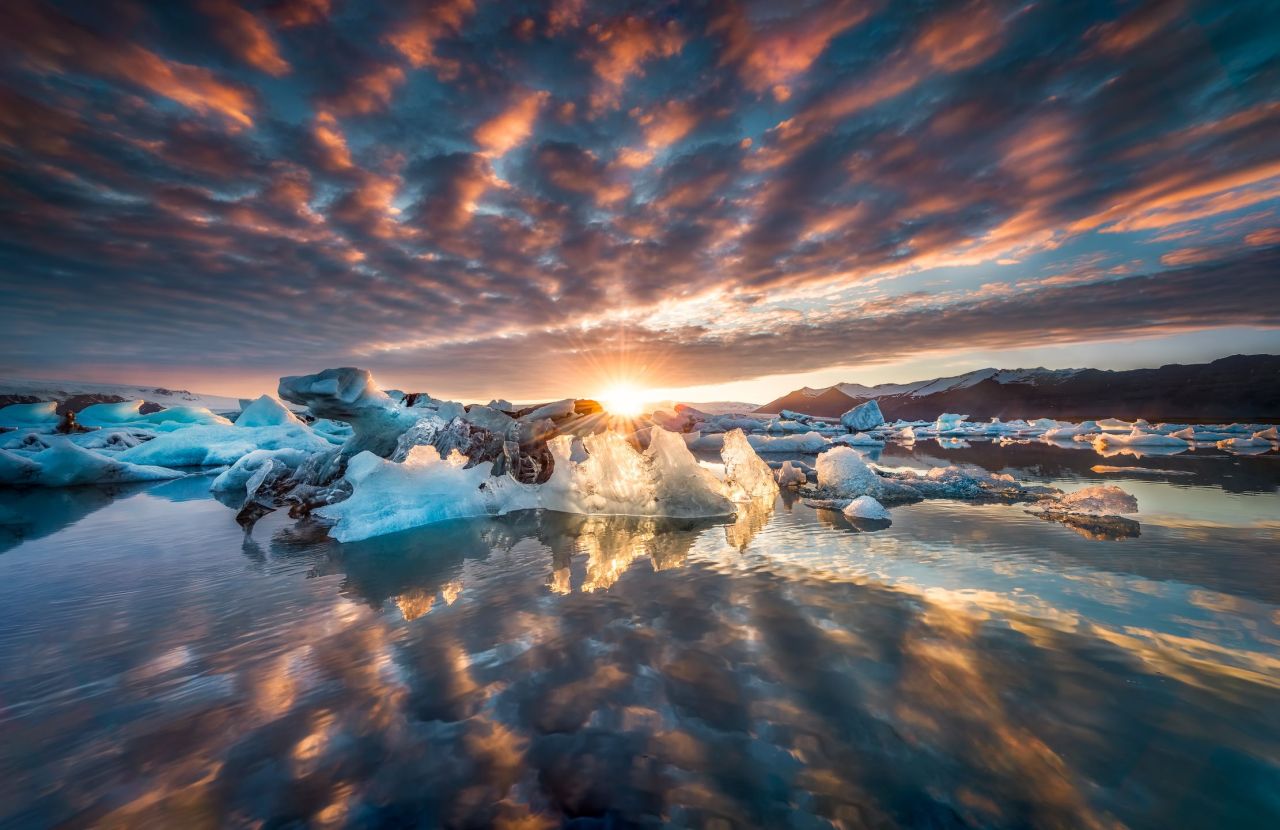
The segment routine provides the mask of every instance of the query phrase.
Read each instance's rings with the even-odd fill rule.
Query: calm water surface
[[[246,537],[203,477],[110,491],[0,492],[0,826],[211,827],[1116,827],[1280,827],[1280,455],[1235,458],[1208,451],[1140,460],[1037,445],[946,449],[932,443],[876,453],[889,467],[968,463],[1071,489],[1106,480],[1139,496],[1139,529],[1113,540],[1038,519],[1019,507],[935,501],[893,509],[893,526],[872,533],[786,497],[747,509],[731,524],[529,514],[446,524],[353,544],[336,544],[319,528],[271,514]],[[1170,471],[1095,474],[1095,463]]]

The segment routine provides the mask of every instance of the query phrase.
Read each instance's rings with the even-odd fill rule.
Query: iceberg
[[[777,437],[758,435],[748,436],[748,440],[753,449],[759,452],[780,452],[810,454],[819,453],[830,445],[825,437],[816,431],[810,431],[803,434]]]
[[[941,432],[958,429],[969,416],[965,414],[944,413],[939,415],[934,425],[934,431]]]
[[[1188,445],[1186,441],[1176,436],[1144,431],[1135,424],[1127,436],[1105,432],[1094,438],[1093,443],[1096,449],[1104,449],[1112,445],[1134,446],[1141,447],[1173,447],[1186,449]]]
[[[154,464],[171,467],[208,466],[230,465],[254,450],[296,449],[311,453],[330,449],[333,444],[304,425],[249,427],[228,425],[198,425],[162,434],[147,442],[126,450],[120,454],[121,460],[138,464]]]
[[[196,425],[227,425],[232,422],[216,414],[204,407],[183,405],[178,405],[146,414],[140,413],[145,401],[134,400],[122,402],[94,404],[86,407],[77,414],[76,421],[83,426],[94,427],[127,426],[164,431],[170,431]]]
[[[864,495],[854,499],[841,511],[847,518],[878,521],[888,521],[892,518],[890,512],[878,501],[873,497]]]
[[[846,433],[833,438],[831,443],[855,446],[882,446],[885,442],[866,432],[861,432],[850,434]]]
[[[799,465],[789,460],[783,462],[777,473],[776,480],[779,487],[790,488],[796,488],[808,484],[808,476],[805,470]]]
[[[732,516],[737,511],[729,494],[757,498],[766,492],[760,476],[772,477],[762,460],[749,458],[740,434],[726,439],[725,481],[697,462],[681,435],[656,427],[650,432],[648,449],[639,452],[620,432],[606,431],[582,437],[558,435],[546,443],[552,460],[550,477],[542,484],[525,484],[505,474],[495,476],[485,464],[474,465],[456,449],[443,458],[435,445],[412,445],[403,462],[389,461],[366,451],[351,458],[345,476],[353,491],[349,499],[322,507],[316,513],[335,522],[330,532],[339,541],[350,541],[456,518],[502,514],[516,510],[536,508],[589,515],[621,515],[687,518]]]
[[[349,458],[365,450],[385,458],[394,450],[399,436],[418,421],[422,413],[400,405],[378,387],[367,370],[345,367],[302,376],[281,377],[278,390],[279,397],[288,402],[304,406],[317,418],[343,421],[351,425],[353,433],[343,445],[342,453]]]
[[[56,410],[58,404],[53,401],[45,402],[11,404],[0,409],[0,427],[27,429],[37,429],[45,431],[51,431],[59,425],[61,419]]]
[[[873,399],[865,402],[850,409],[841,415],[840,423],[850,430],[866,431],[884,424],[884,418],[877,401]]]
[[[293,425],[300,425],[304,423],[278,399],[273,396],[264,394],[244,408],[234,422],[237,427],[255,427]]]
[[[855,498],[865,495],[878,495],[883,491],[882,480],[865,462],[859,453],[848,446],[838,446],[818,456],[816,464],[818,486],[843,498]]]
[[[0,484],[18,486],[62,487],[89,484],[136,482],[180,478],[184,473],[161,467],[135,464],[108,457],[77,445],[67,438],[54,441],[50,447],[31,456],[24,456],[5,450],[0,450]]]
[[[741,429],[735,429],[725,434],[722,455],[725,471],[725,492],[733,501],[743,501],[755,499],[771,499],[778,494],[778,483],[769,467],[754,450]]]
[[[273,450],[254,450],[241,457],[230,467],[215,478],[210,487],[210,491],[227,493],[246,490],[246,486],[264,467],[279,465],[279,469],[295,470],[307,460],[311,454],[302,450],[291,448]],[[249,495],[258,488],[249,489]]]
[[[1045,500],[1029,509],[1039,512],[1059,513],[1077,515],[1104,516],[1138,513],[1137,499],[1120,488],[1112,485],[1093,486]]]

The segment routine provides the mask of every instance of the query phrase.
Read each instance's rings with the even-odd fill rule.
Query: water
[[[1106,480],[1138,495],[1140,535],[1104,541],[1011,507],[937,501],[895,508],[892,528],[862,533],[837,513],[813,510],[786,496],[722,523],[529,514],[451,523],[344,546],[275,513],[245,537],[202,478],[120,489],[0,494],[0,826],[211,827],[593,826],[822,827],[1277,827],[1280,807],[1280,456],[1232,457],[1213,452],[1134,460],[1039,445],[945,449],[933,443],[884,449],[878,460],[893,467],[965,462],[1070,489]],[[1094,464],[1167,470],[1095,474]]]

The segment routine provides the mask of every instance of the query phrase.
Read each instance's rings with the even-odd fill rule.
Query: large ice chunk
[[[267,465],[277,464],[290,470],[295,470],[312,455],[308,452],[292,448],[271,450],[254,450],[241,457],[230,467],[215,478],[210,487],[213,492],[231,492],[244,491],[248,482]]]
[[[868,494],[877,495],[881,489],[881,478],[868,466],[858,452],[847,446],[838,446],[818,456],[816,464],[818,486],[844,498],[854,498]]]
[[[300,425],[304,423],[276,397],[264,394],[242,409],[239,415],[235,420],[235,425],[241,427],[255,427],[289,425]]]
[[[856,406],[845,412],[841,417],[841,423],[846,427],[852,430],[864,431],[872,429],[884,423],[884,418],[877,401],[873,399]]]
[[[748,435],[749,444],[758,452],[778,452],[811,454],[821,452],[830,444],[823,435],[815,431],[810,431],[803,434],[777,437],[773,437],[762,435]]]
[[[13,404],[0,408],[0,426],[14,428],[51,430],[59,425],[60,418],[56,411],[57,403],[51,401],[47,402]]]
[[[1112,485],[1097,485],[1041,501],[1030,509],[1043,512],[1099,516],[1137,513],[1138,509],[1137,499],[1120,488]]]
[[[385,458],[394,450],[399,436],[419,419],[421,412],[400,406],[378,387],[367,370],[345,367],[302,376],[289,376],[281,378],[278,391],[281,399],[307,407],[315,417],[344,421],[352,426],[353,434],[343,446],[343,455],[352,456],[364,450]]]
[[[180,478],[181,472],[161,467],[134,464],[108,457],[77,445],[69,439],[63,438],[54,441],[49,448],[30,456],[24,456],[0,449],[0,485],[59,487],[88,484],[132,482]]]
[[[90,427],[128,426],[161,431],[170,431],[197,425],[226,425],[232,423],[227,419],[214,413],[205,407],[180,405],[145,414],[140,412],[145,401],[133,400],[121,402],[93,404],[81,410],[76,419],[79,424]]]
[[[934,428],[938,433],[958,429],[969,416],[965,414],[944,413],[939,415],[935,423]]]
[[[1114,445],[1148,447],[1172,447],[1185,449],[1189,446],[1186,441],[1173,435],[1168,435],[1145,431],[1134,425],[1128,434],[1117,434],[1106,432],[1098,435],[1093,441],[1095,448],[1102,449]]]
[[[331,448],[331,443],[304,425],[242,427],[229,425],[200,425],[165,433],[148,442],[124,451],[120,456],[121,460],[141,464],[156,464],[172,467],[228,465],[233,464],[246,454],[259,449],[275,450],[288,448],[311,452],[317,452]]]
[[[736,501],[764,498],[773,498],[778,493],[778,485],[769,466],[758,456],[741,429],[734,429],[726,433],[721,456],[725,470],[725,491],[727,496]]]

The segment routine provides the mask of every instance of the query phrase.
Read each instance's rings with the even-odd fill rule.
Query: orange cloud
[[[279,26],[287,28],[314,24],[327,19],[331,10],[331,0],[279,0],[268,7],[268,13]]]
[[[281,57],[276,43],[265,25],[253,14],[230,0],[201,0],[199,7],[213,22],[213,35],[227,50],[249,65],[274,76],[283,75],[290,70],[289,64]]]
[[[650,149],[655,150],[667,147],[681,140],[696,126],[699,120],[697,114],[689,103],[684,101],[673,100],[667,101],[650,111],[637,115],[637,121],[643,129],[646,144]]]
[[[643,74],[642,65],[650,59],[671,57],[679,53],[685,42],[685,37],[673,20],[662,23],[644,18],[630,16],[605,24],[594,24],[588,31],[595,42],[588,48],[587,55],[600,86],[591,96],[592,109],[597,111],[617,106],[623,89],[630,77]]]
[[[1266,246],[1280,244],[1280,227],[1271,227],[1258,230],[1248,234],[1244,238],[1245,244],[1252,246]]]
[[[326,99],[326,106],[335,113],[342,115],[368,114],[385,110],[390,104],[396,90],[405,80],[404,70],[394,64],[383,64],[372,68],[363,74],[357,75],[343,91]]]
[[[317,113],[313,130],[313,136],[322,153],[322,162],[325,168],[332,171],[349,170],[353,165],[348,146],[335,117],[326,111],[321,111]]]
[[[1116,21],[1092,27],[1085,37],[1093,40],[1100,51],[1113,55],[1125,53],[1144,43],[1184,15],[1186,5],[1180,0],[1151,0]]]
[[[476,129],[473,138],[488,156],[499,157],[523,143],[531,133],[535,121],[543,104],[548,97],[548,93],[540,90],[528,90],[518,94],[508,108]]]
[[[474,0],[438,0],[434,2],[417,4],[417,12],[397,30],[388,34],[385,39],[416,68],[430,67],[434,69],[440,77],[448,79],[456,77],[461,67],[457,61],[437,55],[435,50],[437,41],[460,34],[463,24],[473,14],[475,7]]]
[[[783,101],[790,97],[789,81],[806,72],[834,38],[866,19],[870,11],[870,4],[841,0],[833,4],[796,17],[782,24],[772,21],[758,29],[752,25],[743,9],[735,3],[725,6],[709,23],[707,33],[720,36],[724,44],[719,65],[737,64],[745,84],[757,93],[769,89],[777,100]]]
[[[6,9],[13,32],[22,32],[22,38],[13,38],[12,43],[35,64],[61,70],[72,69],[126,82],[176,102],[202,114],[215,113],[239,127],[252,126],[253,94],[246,88],[220,79],[211,71],[205,68],[168,60],[134,43],[109,40],[48,9],[27,3],[16,3]]]

